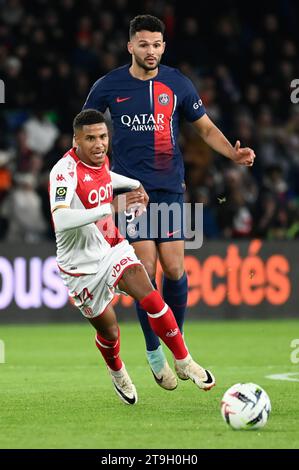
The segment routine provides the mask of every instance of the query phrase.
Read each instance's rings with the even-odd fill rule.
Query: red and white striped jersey
[[[113,198],[113,190],[108,157],[106,156],[105,163],[100,167],[89,166],[80,160],[75,153],[75,148],[71,148],[53,167],[50,174],[50,203],[52,212],[59,206],[65,206],[74,209],[86,209],[93,208],[101,204],[110,203]],[[62,270],[73,275],[97,273],[102,259],[110,248],[124,240],[114,223],[113,217],[111,215],[99,221],[78,228],[62,231],[56,231],[57,257],[57,263]]]

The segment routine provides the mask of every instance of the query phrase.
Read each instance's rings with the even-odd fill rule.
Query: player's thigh
[[[126,269],[124,273],[117,286],[120,290],[125,292],[136,300],[140,301],[142,299],[152,292],[154,288],[151,282],[147,273],[142,265],[134,265]]]
[[[118,335],[118,326],[116,317],[115,312],[111,304],[109,304],[101,315],[93,318],[87,318],[91,324],[103,337],[109,341],[113,341],[117,339]]]
[[[150,278],[151,279],[155,279],[156,274],[157,260],[158,255],[156,243],[152,240],[145,240],[143,241],[139,241],[131,244],[135,251],[137,257],[142,263]]]
[[[177,280],[181,278],[184,272],[184,247],[185,243],[184,240],[178,240],[174,241],[159,243],[158,247],[158,251],[160,263],[164,273],[166,277],[173,280]]]

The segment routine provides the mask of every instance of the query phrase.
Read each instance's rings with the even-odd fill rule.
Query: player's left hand
[[[144,200],[143,198],[143,203],[146,208],[147,206],[149,201],[149,197],[143,186],[140,183],[140,185],[137,189],[137,191],[141,192],[143,196]]]
[[[240,142],[241,141],[237,140],[233,150],[234,150],[232,158],[233,161],[238,164],[248,166],[253,166],[254,162],[254,160],[256,156],[254,152],[251,148],[247,147],[243,148],[240,147]]]
[[[133,204],[127,208],[126,214],[127,216],[131,216],[131,221],[140,216],[145,212],[149,201],[149,197],[144,188],[140,183],[140,186],[135,190],[131,191],[131,193],[136,193],[139,195],[140,199],[136,204]]]

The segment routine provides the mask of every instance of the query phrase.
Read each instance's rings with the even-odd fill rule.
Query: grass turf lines
[[[289,343],[299,335],[298,320],[258,321],[186,322],[185,337],[193,358],[216,374],[217,386],[206,394],[189,381],[180,381],[176,391],[165,391],[156,385],[145,359],[143,339],[139,326],[135,323],[121,323],[122,357],[138,391],[139,401],[136,406],[128,406],[122,403],[114,392],[103,361],[94,345],[94,330],[86,323],[37,326],[0,326],[0,338],[5,344],[6,362],[0,366],[0,448],[57,448],[138,449],[271,448],[299,448],[299,382],[269,380],[266,375],[293,372],[299,372],[299,364],[292,364],[290,357],[292,350]],[[220,402],[225,390],[235,383],[253,381],[266,389],[272,403],[272,413],[265,429],[254,431],[233,431],[224,422],[220,414]]]

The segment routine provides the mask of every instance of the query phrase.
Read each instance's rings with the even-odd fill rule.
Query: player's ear
[[[166,46],[166,42],[163,42],[162,46],[163,44],[163,52],[161,53],[164,53]]]
[[[129,41],[127,44],[127,48],[129,53],[132,55],[133,47],[131,42]]]

